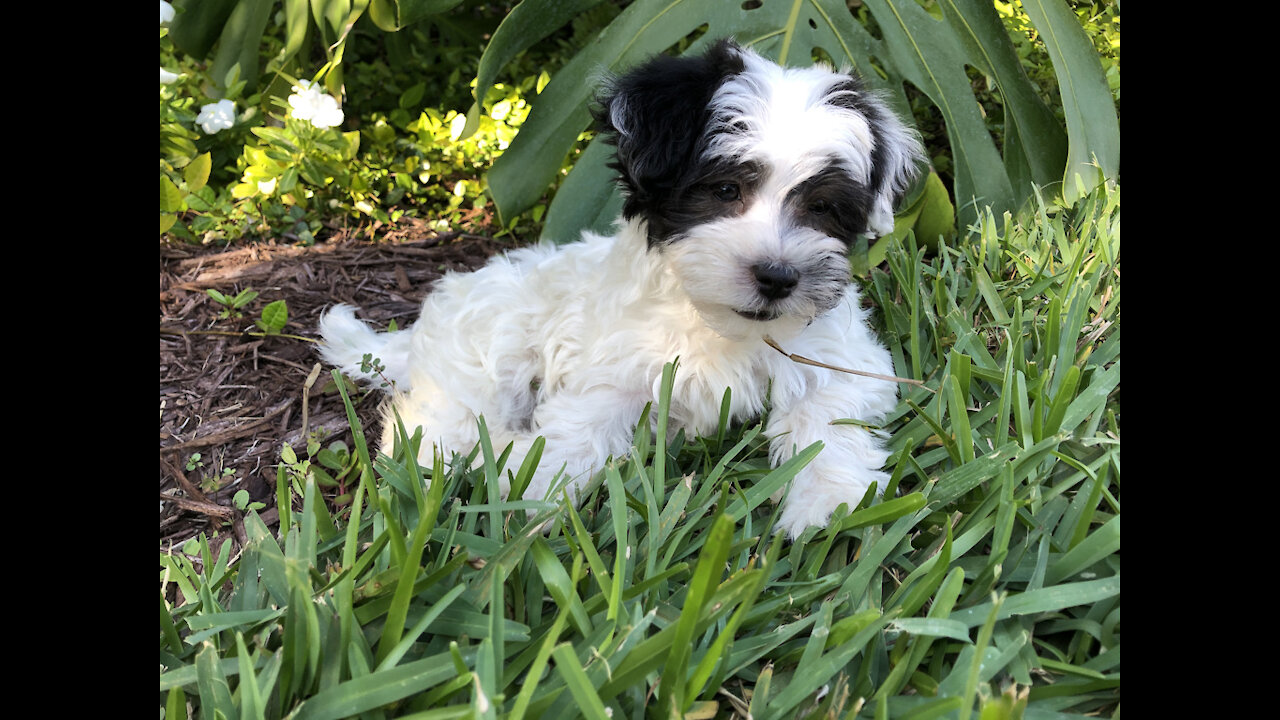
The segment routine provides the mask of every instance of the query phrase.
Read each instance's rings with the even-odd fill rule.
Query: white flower
[[[215,103],[202,105],[201,110],[195,121],[203,129],[206,134],[213,134],[233,126],[235,119],[235,105],[233,101],[226,99],[222,99]]]
[[[311,122],[317,128],[335,127],[343,122],[344,115],[335,98],[323,92],[309,81],[302,80],[293,87],[294,93],[287,98],[294,118]]]
[[[176,81],[179,77],[179,75],[168,71],[161,67],[160,70],[160,84],[170,84]]]
[[[172,4],[164,0],[160,0],[160,25],[167,25],[172,21],[175,15],[175,10]]]

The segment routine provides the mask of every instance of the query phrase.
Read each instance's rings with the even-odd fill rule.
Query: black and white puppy
[[[611,82],[601,97],[596,119],[617,150],[615,164],[626,199],[614,236],[586,233],[578,243],[544,244],[506,253],[476,272],[444,276],[424,302],[420,319],[411,328],[379,334],[357,319],[351,306],[335,306],[320,320],[324,358],[355,378],[374,380],[359,368],[364,353],[380,358],[395,386],[393,401],[407,428],[424,427],[423,462],[430,463],[433,444],[445,453],[471,451],[478,439],[478,417],[484,417],[496,449],[514,443],[512,462],[517,468],[535,438],[545,437],[544,454],[524,497],[543,499],[561,472],[574,496],[610,457],[626,457],[645,403],[657,402],[663,364],[679,358],[668,425],[692,435],[716,432],[724,390],[730,388],[734,421],[758,416],[769,401],[770,460],[775,466],[818,440],[825,448],[794,479],[780,522],[793,538],[809,525],[824,525],[840,502],[856,505],[874,480],[885,486],[883,438],[862,426],[830,423],[842,417],[877,422],[897,404],[894,383],[797,364],[764,343],[769,336],[791,352],[847,368],[892,375],[890,356],[871,333],[850,275],[847,252],[858,235],[881,236],[893,228],[893,208],[924,160],[918,138],[856,77],[824,67],[786,68],[724,40],[699,57],[659,57]],[[383,445],[390,452],[393,423],[385,423]]]

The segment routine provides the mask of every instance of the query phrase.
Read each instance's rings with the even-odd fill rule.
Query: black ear
[[[618,172],[625,196],[623,216],[630,219],[664,203],[679,185],[680,178],[693,164],[710,117],[708,105],[714,93],[727,78],[744,70],[739,48],[732,40],[720,40],[701,56],[681,57],[658,56],[615,79],[604,88],[593,111],[601,132],[617,147],[615,159],[609,166]]]
[[[868,233],[875,238],[892,233],[894,225],[894,208],[920,172],[926,161],[926,156],[918,133],[906,125],[892,110],[881,95],[867,89],[860,78],[852,76],[850,80],[838,87],[831,102],[835,105],[859,112],[867,121],[873,137],[870,184],[874,197],[868,213]]]

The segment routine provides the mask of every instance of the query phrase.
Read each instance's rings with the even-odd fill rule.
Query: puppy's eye
[[[823,215],[829,211],[829,207],[826,201],[819,199],[810,203],[807,208],[809,213],[816,215]]]
[[[712,192],[714,197],[719,200],[725,202],[731,202],[741,198],[739,186],[735,183],[730,183],[726,182],[714,186]]]

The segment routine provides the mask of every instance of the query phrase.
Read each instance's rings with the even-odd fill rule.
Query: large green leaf
[[[500,69],[522,52],[569,22],[579,14],[598,4],[604,0],[547,0],[543,2],[522,2],[512,9],[494,32],[481,57],[477,73],[474,96],[478,102],[482,100],[493,83]]]
[[[228,18],[240,0],[175,0],[173,4],[177,12],[170,26],[170,36],[177,48],[196,58],[205,58],[217,40]]]
[[[1057,75],[1070,140],[1067,164],[1063,176],[1065,198],[1071,203],[1082,197],[1074,178],[1080,174],[1085,192],[1105,180],[1116,181],[1119,175],[1120,135],[1114,101],[1097,54],[1070,8],[1061,0],[1027,0],[1022,4],[1045,44]]]
[[[1046,186],[1059,181],[1066,156],[1067,140],[1065,132],[1051,110],[1040,98],[1026,74],[1014,48],[1006,39],[1006,31],[991,3],[980,0],[947,0],[941,4],[944,14],[966,51],[969,61],[982,72],[994,79],[1005,111],[1004,146],[1004,162],[1016,200],[1020,203],[1031,195],[1031,184]]]
[[[373,0],[369,8],[370,17],[379,28],[385,31],[394,32],[432,15],[448,11],[460,4],[462,0]]]
[[[239,65],[239,77],[249,89],[256,87],[263,35],[267,24],[273,14],[274,2],[240,2],[230,14],[219,38],[218,49],[210,72],[216,83],[222,83],[233,67]]]
[[[991,205],[997,214],[1014,206],[1014,193],[1002,159],[995,146],[974,96],[964,68],[968,60],[964,44],[946,21],[933,18],[914,0],[867,0],[867,5],[879,23],[889,60],[912,85],[928,96],[944,117],[954,165],[954,196],[961,227],[976,222],[978,208]]]
[[[287,60],[295,55],[304,45],[307,35],[308,27],[309,5],[308,0],[284,0],[284,6],[286,29],[285,37],[286,41],[282,59]]]

